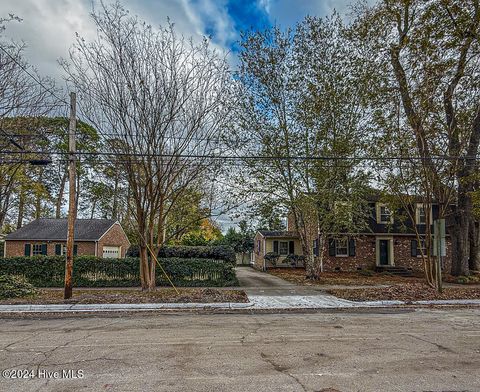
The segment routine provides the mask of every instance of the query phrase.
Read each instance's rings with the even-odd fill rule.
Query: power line
[[[179,154],[157,153],[139,153],[103,152],[77,151],[74,155],[85,156],[99,156],[120,157],[126,159],[127,157],[146,158],[175,158],[196,159],[249,160],[255,159],[264,160],[290,160],[294,161],[298,160],[313,161],[342,161],[346,160],[359,161],[366,161],[370,160],[379,161],[425,160],[429,160],[478,159],[480,158],[478,155],[472,156],[455,156],[441,155],[425,157],[413,156],[355,156],[301,156],[297,155],[293,156],[271,155],[239,155],[201,154]],[[0,154],[8,155],[9,154],[34,154],[47,155],[51,154],[62,155],[67,155],[70,153],[63,151],[31,151],[0,151]]]

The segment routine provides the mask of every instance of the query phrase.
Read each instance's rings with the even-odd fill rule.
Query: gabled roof
[[[298,237],[298,233],[294,231],[273,231],[259,230],[260,234],[265,237],[285,238],[296,238]]]
[[[68,223],[67,219],[57,219],[41,218],[33,221],[14,232],[7,235],[5,240],[51,240],[66,241]],[[77,219],[75,223],[74,233],[75,241],[98,241],[117,221],[109,219]]]

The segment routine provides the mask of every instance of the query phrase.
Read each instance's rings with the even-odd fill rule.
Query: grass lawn
[[[405,301],[428,300],[468,299],[480,299],[480,288],[476,287],[448,287],[444,289],[442,294],[437,294],[435,290],[426,284],[422,283],[406,283],[402,284],[395,284],[388,287],[376,287],[378,288],[369,287],[358,289],[331,289],[326,292],[340,298],[355,301],[384,300],[398,300]]]
[[[131,303],[202,303],[235,302],[243,303],[248,302],[248,298],[244,291],[238,290],[222,290],[206,288],[178,288],[179,294],[177,294],[173,288],[158,288],[154,291],[150,292],[143,292],[139,290],[103,289],[92,289],[86,290],[78,289],[74,289],[72,298],[68,300],[63,300],[63,290],[56,290],[40,289],[37,295],[33,297],[4,299],[0,300],[0,304],[61,304],[66,303],[71,304],[75,303],[82,304]]]
[[[303,285],[325,285],[368,286],[405,283],[424,283],[424,277],[405,277],[389,275],[390,274],[374,273],[371,277],[358,272],[322,272],[319,280],[310,280],[305,278],[305,269],[279,268],[275,268],[273,269],[268,269],[268,273],[279,277],[293,283]]]

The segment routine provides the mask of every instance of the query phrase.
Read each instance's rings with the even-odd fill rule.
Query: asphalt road
[[[0,391],[275,391],[480,391],[480,309],[443,311],[435,310],[400,311],[392,310],[386,314],[380,310],[364,313],[261,314],[122,314],[106,316],[0,319],[0,367],[11,373],[12,368],[33,371],[32,379],[0,379]],[[62,370],[70,370],[70,374],[62,375]],[[59,372],[60,378],[54,378],[55,371]],[[77,375],[77,379],[61,377]]]

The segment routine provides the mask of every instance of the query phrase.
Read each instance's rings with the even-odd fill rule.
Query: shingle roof
[[[282,238],[291,237],[298,237],[298,233],[293,231],[273,231],[259,230],[260,233],[265,237],[284,237]]]
[[[5,240],[60,240],[65,241],[67,236],[67,219],[55,219],[41,218],[33,221],[14,232],[7,235]],[[96,241],[117,221],[109,219],[76,219],[74,235],[76,241]]]

